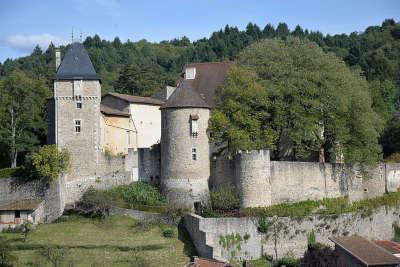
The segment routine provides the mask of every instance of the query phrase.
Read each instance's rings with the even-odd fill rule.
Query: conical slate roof
[[[206,108],[211,109],[211,106],[205,102],[203,98],[196,92],[193,86],[189,80],[183,80],[180,84],[175,90],[173,94],[169,97],[165,104],[161,106],[161,109],[170,108]]]
[[[68,50],[63,59],[60,65],[54,78],[56,80],[101,80],[95,70],[88,54],[82,43],[74,42]]]

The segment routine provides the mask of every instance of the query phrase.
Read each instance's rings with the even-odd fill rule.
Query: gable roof
[[[100,110],[103,114],[108,115],[115,116],[130,117],[130,114],[126,112],[113,108],[103,104],[100,104]]]
[[[363,263],[367,266],[374,266],[391,265],[400,264],[400,259],[399,259],[383,248],[359,236],[356,235],[354,236],[333,237],[329,238],[332,242]]]
[[[22,211],[26,211],[35,210],[43,200],[39,199],[21,199],[23,200],[19,200],[11,202],[0,204],[0,211],[18,211],[18,210]]]
[[[74,42],[76,43],[72,43],[70,47],[66,53],[54,77],[55,80],[100,80],[99,76],[95,70],[88,54],[82,43]]]
[[[192,86],[205,101],[213,108],[215,105],[215,92],[218,87],[224,82],[227,72],[234,62],[230,61],[223,62],[215,62],[197,63],[193,63],[184,65],[183,69],[184,73],[186,68],[195,67],[196,71],[195,79],[191,80]]]
[[[161,109],[172,108],[206,108],[210,109],[212,107],[202,99],[200,95],[196,92],[192,84],[192,80],[182,80],[181,82],[175,90],[173,94],[169,97],[165,104],[161,106]]]
[[[123,94],[112,92],[113,93],[109,93],[105,96],[110,95],[123,100],[130,103],[146,104],[157,105],[161,106],[164,102],[158,99],[150,97],[132,96],[134,95]]]

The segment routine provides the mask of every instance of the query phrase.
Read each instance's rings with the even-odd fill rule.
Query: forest
[[[304,29],[299,25],[290,30],[286,23],[280,23],[275,27],[268,23],[264,28],[250,22],[244,30],[228,25],[218,31],[212,33],[210,37],[192,41],[185,37],[154,43],[143,40],[122,42],[117,36],[111,41],[102,39],[99,35],[89,36],[83,42],[90,55],[95,68],[102,78],[102,94],[113,91],[130,94],[148,96],[167,85],[174,86],[184,63],[233,60],[241,62],[241,53],[248,47],[264,39],[285,40],[295,38],[316,44],[324,53],[331,53],[341,60],[354,72],[365,78],[367,91],[371,99],[371,106],[381,122],[381,128],[377,130],[380,149],[373,148],[379,156],[378,160],[390,157],[395,158],[400,149],[400,24],[392,19],[387,19],[379,26],[369,26],[362,32],[355,32],[348,34],[325,35],[320,32]],[[44,51],[38,46],[32,51],[31,55],[15,59],[8,59],[0,64],[0,168],[23,163],[26,154],[37,149],[41,145],[45,144],[46,136],[46,116],[45,99],[52,96],[52,78],[55,72],[54,45],[50,44],[48,48]],[[64,55],[68,46],[64,46],[60,48]]]

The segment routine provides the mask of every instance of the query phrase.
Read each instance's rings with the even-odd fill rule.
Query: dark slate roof
[[[108,93],[108,95],[110,95],[126,101],[130,103],[148,104],[155,105],[160,105],[160,106],[165,103],[164,102],[158,99],[150,97],[143,97],[130,95],[126,94],[114,93]]]
[[[95,70],[88,54],[82,43],[74,42],[70,47],[66,53],[60,65],[54,78],[56,80],[74,80],[78,79],[87,80],[100,80],[99,76]]]
[[[161,106],[161,109],[170,108],[206,108],[210,109],[211,107],[196,91],[193,86],[193,80],[182,80],[174,92],[165,103],[165,104]]]
[[[388,251],[374,243],[363,238],[359,236],[355,235],[356,236],[351,236],[335,237],[329,238],[335,245],[340,247],[355,258],[362,262],[367,266],[377,266],[388,265],[393,266],[400,263],[400,259],[394,256]]]
[[[184,72],[187,67],[196,67],[196,75],[194,80],[192,80],[192,85],[195,89],[213,109],[215,105],[215,101],[214,101],[216,89],[224,82],[228,69],[235,63],[231,61],[226,61],[224,62],[216,62],[196,63],[186,64],[183,69]]]
[[[130,117],[130,114],[126,112],[110,107],[103,104],[100,105],[100,110],[103,114],[108,115],[119,116],[126,117]]]

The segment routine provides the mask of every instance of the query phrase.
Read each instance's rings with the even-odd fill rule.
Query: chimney
[[[191,79],[195,79],[196,73],[196,68],[194,67],[187,67],[185,70],[185,78],[186,80]]]
[[[55,58],[56,66],[56,70],[57,72],[59,65],[60,67],[61,61],[61,50],[58,48],[56,48],[55,51]]]

